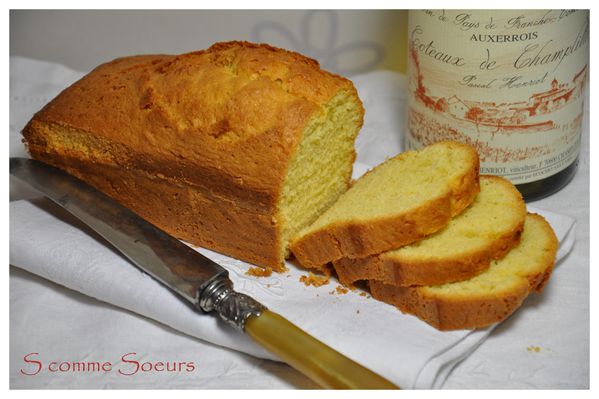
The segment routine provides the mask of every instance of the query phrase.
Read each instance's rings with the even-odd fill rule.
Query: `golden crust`
[[[288,167],[307,123],[321,113],[327,102],[340,92],[346,92],[360,102],[353,84],[348,80],[321,70],[317,62],[299,54],[268,46],[242,42],[216,43],[207,50],[178,55],[151,55],[120,58],[100,66],[61,93],[34,116],[22,132],[32,157],[68,168],[60,159],[78,160],[70,169],[81,168],[85,165],[117,166],[137,177],[136,172],[148,175],[153,184],[139,183],[149,190],[155,182],[157,188],[171,184],[194,191],[207,200],[206,204],[213,212],[201,212],[203,220],[181,208],[188,204],[161,199],[170,204],[174,214],[181,211],[190,217],[183,229],[167,217],[156,224],[184,240],[204,245],[207,239],[192,239],[197,234],[205,236],[202,223],[213,224],[231,210],[230,220],[239,222],[227,236],[228,243],[212,237],[214,244],[207,247],[265,266],[280,268],[282,264],[277,209]],[[127,206],[140,213],[161,212],[145,204],[143,199],[127,195],[120,198]],[[252,241],[264,241],[251,250],[253,255],[241,256],[245,230],[258,234]],[[108,187],[80,173],[80,177],[110,192]],[[259,228],[251,229],[250,214],[257,215]],[[56,137],[64,138],[69,145],[55,146]],[[84,149],[72,142],[86,143]]]
[[[451,195],[448,191],[444,196],[430,200],[415,209],[408,214],[401,214],[364,223],[351,223],[337,224],[314,232],[298,241],[293,242],[291,248],[293,253],[303,267],[325,270],[328,262],[344,257],[355,256],[365,256],[377,250],[373,248],[393,248],[397,246],[409,244],[437,231],[445,225],[451,218]]]
[[[436,285],[469,279],[487,269],[492,260],[499,259],[506,255],[514,246],[518,244],[526,216],[526,207],[519,192],[510,182],[503,178],[496,176],[484,176],[483,178],[506,187],[513,193],[514,200],[511,208],[519,211],[520,217],[514,218],[513,223],[509,225],[501,235],[488,239],[484,245],[474,249],[457,253],[450,257],[428,257],[424,259],[404,256],[400,253],[392,251],[356,259],[344,258],[334,262],[334,267],[341,283],[348,286],[359,280],[377,280],[387,284],[399,286],[426,285]]]
[[[536,219],[542,224],[544,239],[548,241],[547,250],[539,252],[536,257],[534,271],[518,278],[506,289],[499,293],[483,291],[472,293],[466,296],[457,294],[443,293],[428,289],[433,287],[426,286],[416,287],[400,287],[373,280],[369,282],[371,293],[374,298],[398,307],[402,312],[412,314],[438,329],[443,331],[450,330],[482,328],[505,319],[517,309],[531,292],[541,293],[552,272],[558,245],[558,241],[551,227],[540,215],[529,214],[528,218]]]
[[[344,258],[361,258],[403,246],[419,240],[439,230],[449,222],[453,216],[458,214],[470,205],[480,190],[479,183],[479,160],[476,151],[471,147],[455,142],[445,142],[446,145],[468,148],[470,155],[469,159],[464,159],[464,163],[472,165],[464,175],[454,181],[450,189],[437,198],[432,198],[406,213],[396,214],[364,222],[357,222],[350,220],[320,229],[304,236],[296,238],[291,244],[291,250],[303,267],[323,270],[327,269],[327,263]]]
[[[244,261],[282,272],[285,268],[280,259],[278,226],[270,214],[241,208],[210,196],[192,186],[162,179],[142,171],[133,169],[127,170],[117,166],[85,163],[77,159],[45,154],[44,160],[89,183],[124,204],[130,204],[132,209],[138,214],[171,235],[194,245],[211,249]]]
[[[402,312],[414,315],[439,330],[444,331],[466,329],[482,328],[505,319],[519,307],[527,296],[529,292],[524,283],[517,286],[514,291],[502,297],[478,298],[467,299],[459,298],[452,300],[430,296],[415,287],[396,287],[372,280],[370,287],[373,298],[393,305],[399,308]]]

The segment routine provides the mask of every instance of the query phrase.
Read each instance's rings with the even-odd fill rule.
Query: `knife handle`
[[[387,380],[346,357],[308,334],[278,314],[265,309],[258,315],[253,314],[245,320],[245,332],[255,341],[269,351],[274,354],[324,388],[341,389],[395,389],[399,388]]]

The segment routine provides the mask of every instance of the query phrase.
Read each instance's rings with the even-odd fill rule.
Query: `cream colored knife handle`
[[[305,332],[281,316],[268,310],[263,310],[260,315],[250,315],[245,322],[245,332],[258,343],[272,353],[277,355],[288,364],[325,388],[338,389],[399,389],[394,384],[334,350]]]

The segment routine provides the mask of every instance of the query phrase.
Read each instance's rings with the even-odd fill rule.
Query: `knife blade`
[[[111,198],[63,171],[38,161],[20,158],[10,158],[10,173],[17,178],[43,194],[82,221],[109,242],[138,267],[171,289],[184,299],[194,304],[199,300],[198,295],[212,280],[227,276],[227,271],[220,266],[154,226]]]
[[[118,202],[79,179],[59,169],[40,161],[22,158],[10,158],[10,175],[46,196],[95,231],[120,252],[134,265],[198,309],[198,314],[214,313],[234,327],[250,336],[253,340],[320,385],[325,388],[398,389],[394,384],[329,347],[250,297],[235,291],[226,269],[161,230]]]

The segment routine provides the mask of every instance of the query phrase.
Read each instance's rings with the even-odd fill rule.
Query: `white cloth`
[[[336,282],[317,288],[305,286],[297,280],[306,273],[289,264],[289,272],[265,278],[246,277],[247,264],[207,250],[199,250],[228,269],[237,290],[249,294],[324,342],[403,387],[441,387],[456,363],[465,358],[483,342],[493,329],[440,333],[414,317],[402,314],[394,308],[354,292],[341,295],[329,293],[337,286]],[[189,335],[219,345],[264,358],[273,358],[252,342],[211,317],[199,316],[153,280],[141,273],[85,228],[45,201],[18,201],[10,203],[10,260],[13,265],[99,300],[132,311],[127,316],[142,315]],[[233,367],[218,376],[219,385],[203,380],[196,375],[159,375],[157,379],[141,378],[124,379],[117,373],[57,377],[47,372],[34,377],[25,376],[19,372],[25,365],[21,357],[30,352],[43,352],[45,344],[57,356],[72,360],[80,357],[101,359],[114,353],[113,348],[96,348],[88,334],[101,334],[108,329],[115,333],[110,317],[97,317],[94,310],[81,322],[81,336],[63,343],[54,336],[37,337],[36,349],[28,350],[21,337],[31,335],[23,318],[35,311],[39,303],[34,296],[19,294],[32,291],[24,282],[26,273],[11,279],[11,349],[18,347],[19,351],[11,350],[11,387],[53,386],[106,387],[142,386],[181,387],[254,386],[255,375],[268,374],[271,367],[260,372],[248,373],[248,380],[239,377],[239,370]],[[367,110],[365,124],[357,143],[358,161],[372,165],[399,152],[404,103],[403,95],[404,79],[399,75],[388,72],[378,72],[354,78]],[[59,66],[20,58],[11,58],[11,156],[24,154],[17,134],[31,115],[60,90],[80,75]],[[165,340],[147,341],[144,337],[154,337],[156,325],[151,324],[134,332],[144,344],[136,353],[163,356],[168,360],[183,359],[191,344],[174,347],[164,344]],[[560,239],[560,260],[572,247],[575,237],[572,218],[536,209],[549,220]],[[46,329],[56,323],[55,313],[40,313],[35,321],[39,328]],[[139,321],[129,320],[120,313],[115,318],[125,330]],[[29,196],[15,186],[10,195],[15,199]],[[69,307],[75,309],[78,305],[61,301],[65,308],[60,314],[69,314]],[[226,352],[226,362],[234,362],[232,352]],[[72,353],[72,348],[82,348],[85,352]],[[12,291],[15,280],[21,289]],[[211,366],[218,368],[217,356]],[[287,381],[272,386],[288,386]],[[211,353],[217,349],[206,345]],[[239,363],[248,357],[239,356]],[[166,346],[171,352],[161,351]]]

